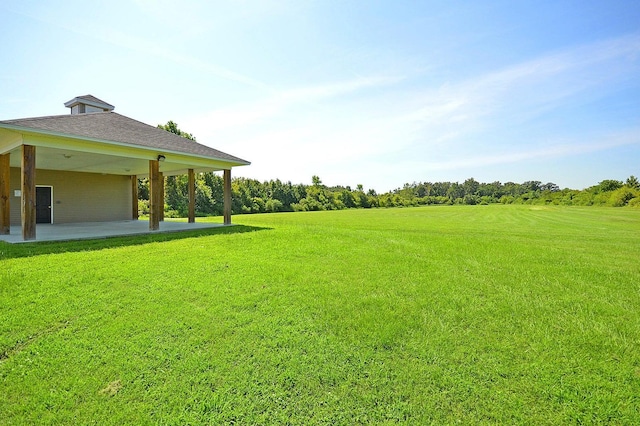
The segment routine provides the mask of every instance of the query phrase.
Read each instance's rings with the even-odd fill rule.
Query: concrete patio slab
[[[191,223],[166,221],[160,222],[160,229],[156,231],[149,231],[149,222],[145,220],[131,220],[127,221],[99,222],[56,224],[36,224],[36,240],[23,241],[21,226],[11,226],[9,235],[0,235],[0,241],[11,243],[17,243],[51,241],[60,241],[107,238],[111,237],[186,231],[213,228],[234,225],[225,225],[218,223]]]

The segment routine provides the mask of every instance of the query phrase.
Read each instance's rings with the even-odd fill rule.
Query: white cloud
[[[618,147],[628,145],[640,145],[640,128],[634,128],[621,133],[606,134],[598,137],[593,137],[590,141],[560,139],[549,142],[547,146],[538,149],[520,150],[512,152],[502,152],[491,155],[485,155],[455,158],[449,161],[437,162],[424,162],[419,165],[430,170],[457,170],[471,167],[475,168],[522,162],[539,159],[550,158],[555,158],[609,150]]]
[[[257,124],[263,124],[265,119],[286,113],[291,113],[291,109],[312,106],[318,102],[344,96],[365,89],[389,85],[397,82],[400,78],[384,77],[361,77],[351,80],[291,89],[275,92],[266,98],[247,103],[232,106],[207,112],[199,116],[191,117],[185,120],[189,128],[200,130],[197,134],[211,135],[215,132],[224,129]],[[289,125],[296,124],[289,121]]]
[[[256,79],[212,62],[202,60],[196,57],[180,53],[181,49],[172,48],[170,41],[166,36],[160,39],[143,32],[136,35],[137,27],[131,28],[119,22],[87,20],[79,15],[68,14],[63,17],[57,16],[47,9],[37,10],[18,10],[14,12],[82,36],[93,39],[142,54],[149,55],[183,66],[186,70],[193,69],[202,70],[216,77],[268,92],[274,91],[268,85]],[[171,20],[174,27],[181,27],[183,32],[193,31],[183,28],[197,28],[202,29],[206,28],[206,23],[197,12],[198,8],[194,6],[176,11],[175,3],[166,0],[160,5],[152,4],[145,0],[139,0],[138,3],[142,10],[144,16],[132,16],[133,12],[123,5],[114,5],[123,9],[122,13],[116,13],[116,16],[123,15],[131,19],[154,19],[165,25],[165,21]],[[176,36],[175,29],[165,34]],[[176,24],[176,16],[180,18]],[[102,7],[111,7],[106,4]]]
[[[589,90],[599,87],[619,77],[634,78],[640,67],[636,59],[640,53],[640,35],[634,34],[615,39],[594,43],[545,56],[455,84],[445,85],[436,90],[428,90],[420,94],[425,101],[424,106],[407,114],[406,119],[424,122],[426,124],[448,122],[452,123],[467,122],[471,120],[484,119],[489,115],[498,121],[497,113],[504,114],[522,113],[530,117],[532,109],[538,111],[551,109],[566,102],[567,98],[581,94],[588,94]]]
[[[367,78],[283,91],[264,100],[211,112],[188,123],[188,128],[199,135],[209,132],[216,147],[234,152],[240,152],[254,163],[241,173],[265,179],[278,177],[305,182],[311,174],[318,174],[329,182],[332,176],[352,177],[346,184],[380,182],[384,174],[389,179],[401,179],[413,172],[414,179],[426,178],[423,174],[435,171],[452,171],[519,163],[544,158],[557,158],[584,153],[604,151],[618,146],[638,143],[636,130],[595,138],[584,129],[556,129],[558,134],[527,135],[528,124],[544,124],[539,117],[551,111],[561,111],[568,106],[586,103],[611,90],[611,85],[632,78],[639,68],[640,37],[633,35],[554,53],[465,81],[407,91],[404,80],[389,78]]]

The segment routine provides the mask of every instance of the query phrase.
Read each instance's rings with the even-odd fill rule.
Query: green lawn
[[[359,424],[363,423],[462,424],[640,424],[640,209],[560,208],[491,205],[272,214],[233,217],[242,226],[197,232],[80,242],[9,245],[0,242],[0,424]]]

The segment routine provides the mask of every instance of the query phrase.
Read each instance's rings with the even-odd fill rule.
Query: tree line
[[[640,183],[635,176],[630,176],[626,181],[606,180],[584,190],[562,189],[552,182],[543,184],[539,181],[481,183],[470,177],[463,182],[424,182],[408,184],[389,192],[379,194],[373,189],[365,190],[361,184],[354,189],[349,186],[325,186],[318,176],[312,176],[312,185],[285,183],[278,179],[261,182],[254,179],[238,177],[232,179],[232,214],[239,214],[292,211],[340,210],[350,208],[404,207],[428,205],[452,205],[527,204],[588,206],[594,205],[620,207],[627,206],[640,207]],[[196,214],[202,216],[223,214],[223,177],[217,174],[209,172],[196,175]],[[186,217],[188,210],[188,176],[165,177],[165,217]],[[139,205],[142,213],[148,213],[148,179],[139,180]]]
[[[621,207],[625,206],[640,207],[640,181],[634,176],[630,176],[626,181],[606,180],[584,190],[562,189],[553,182],[527,181],[522,183],[506,182],[481,183],[470,177],[463,182],[422,182],[406,183],[403,187],[381,194],[372,189],[366,191],[360,183],[353,189],[349,186],[325,186],[319,176],[312,176],[312,185],[285,183],[278,179],[261,182],[254,179],[238,177],[232,179],[232,214],[296,211],[340,210],[350,208],[366,208],[437,205],[533,204],[590,206],[595,205]],[[223,177],[214,173],[208,172],[196,175],[195,203],[197,216],[223,215]],[[184,175],[165,177],[165,217],[186,217],[188,212],[188,177]],[[148,213],[149,203],[149,184],[147,178],[138,181],[139,208],[142,214]],[[171,121],[158,127],[192,140],[196,140],[192,134],[180,130],[175,122]]]

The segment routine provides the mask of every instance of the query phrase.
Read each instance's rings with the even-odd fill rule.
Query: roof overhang
[[[112,141],[86,138],[28,128],[2,123],[0,127],[0,154],[11,153],[10,161],[11,167],[20,167],[21,160],[20,149],[21,145],[29,145],[37,147],[36,158],[36,168],[43,169],[122,175],[137,175],[143,177],[149,173],[149,160],[156,160],[161,154],[165,158],[160,163],[160,171],[166,175],[186,174],[189,169],[193,169],[197,172],[217,171],[250,164],[249,162],[207,157],[168,150],[162,150]]]

